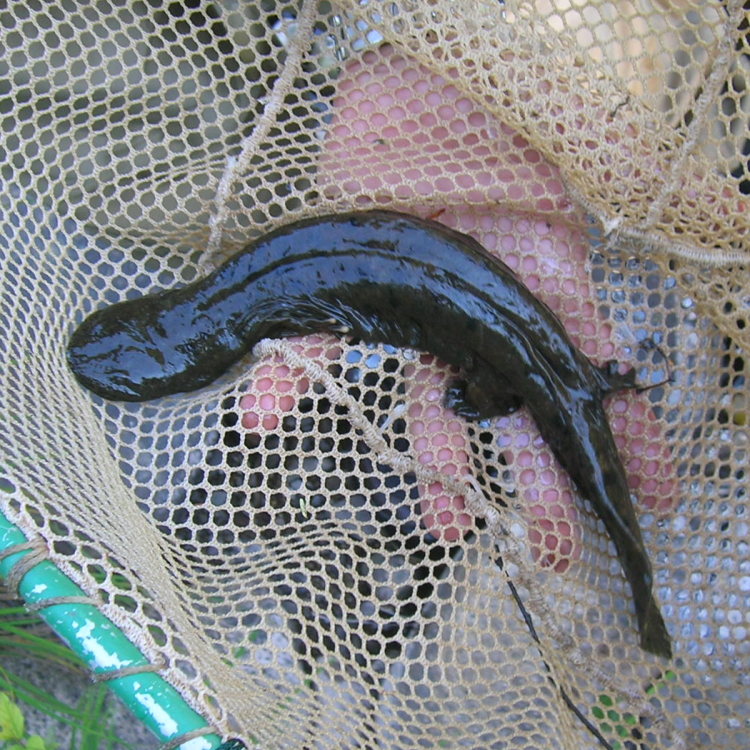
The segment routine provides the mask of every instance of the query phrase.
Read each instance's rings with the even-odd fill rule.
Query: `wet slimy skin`
[[[68,363],[80,383],[98,395],[111,400],[143,401],[200,388],[211,383],[262,339],[328,331],[433,353],[461,370],[462,379],[449,386],[445,403],[467,419],[501,416],[525,403],[543,436],[584,497],[588,498],[610,534],[633,592],[643,648],[661,656],[671,656],[671,642],[652,592],[652,571],[627,487],[626,477],[602,403],[607,393],[635,386],[633,372],[620,376],[614,362],[598,368],[573,346],[559,320],[498,260],[471,238],[435,222],[390,211],[379,210],[325,216],[299,221],[260,237],[210,275],[184,287],[120,303],[95,312],[73,333],[68,346]]]

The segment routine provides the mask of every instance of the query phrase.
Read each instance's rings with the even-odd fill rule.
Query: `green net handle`
[[[28,604],[39,610],[39,615],[78,656],[82,658],[95,676],[141,667],[149,668],[149,662],[121,631],[92,604],[65,602],[43,605],[45,600],[85,596],[84,592],[48,560],[42,560],[25,572],[18,586],[18,592]],[[166,747],[182,750],[215,750],[221,745],[221,737],[212,733],[205,720],[191,708],[171,685],[155,672],[143,671],[107,679],[108,685],[144,725],[149,728]],[[28,543],[25,535],[0,512],[0,577],[7,578],[11,570],[32,551],[24,548],[14,553],[12,549]]]

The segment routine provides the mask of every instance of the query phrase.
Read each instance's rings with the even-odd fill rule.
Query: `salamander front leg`
[[[502,416],[515,412],[523,404],[522,399],[509,389],[502,379],[492,378],[491,383],[492,389],[488,391],[486,387],[488,379],[478,378],[473,373],[470,380],[455,379],[450,382],[446,391],[444,402],[446,407],[453,410],[457,415],[470,420],[479,420]]]
[[[467,384],[465,380],[458,379],[454,379],[450,381],[445,393],[444,402],[445,407],[452,410],[458,415],[470,420],[480,419],[479,411],[476,406],[467,402],[466,394]]]

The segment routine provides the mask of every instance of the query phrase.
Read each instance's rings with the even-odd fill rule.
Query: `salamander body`
[[[72,334],[67,352],[70,367],[80,383],[102,397],[115,400],[142,401],[199,388],[212,382],[261,340],[330,330],[365,340],[427,351],[460,368],[463,378],[450,386],[445,402],[465,418],[485,418],[508,413],[522,403],[528,406],[543,436],[584,497],[589,499],[613,540],[633,592],[643,648],[663,656],[671,656],[670,639],[652,592],[652,571],[627,487],[626,476],[601,402],[608,393],[635,385],[632,372],[621,376],[613,362],[598,368],[573,346],[558,318],[517,279],[510,269],[471,238],[437,223],[386,210],[332,215],[298,221],[260,237],[210,275],[183,287],[123,302],[95,312]]]

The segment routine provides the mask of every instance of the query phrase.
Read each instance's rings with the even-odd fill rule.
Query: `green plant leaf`
[[[25,724],[23,714],[16,704],[12,702],[12,701],[7,693],[0,694],[0,740],[22,740],[23,738]]]
[[[47,750],[47,746],[43,738],[39,735],[34,735],[30,736],[26,743],[26,747],[25,750]]]

